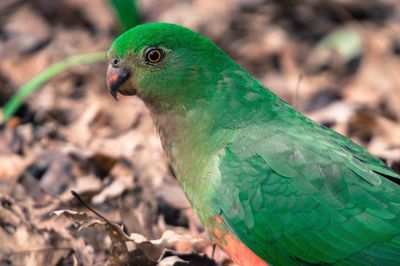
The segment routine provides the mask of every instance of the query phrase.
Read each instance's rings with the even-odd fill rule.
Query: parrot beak
[[[128,81],[130,79],[131,75],[130,71],[128,69],[121,67],[117,67],[110,64],[107,71],[106,77],[106,81],[108,89],[110,93],[114,98],[114,99],[118,100],[118,92],[124,95],[135,95],[136,91]]]

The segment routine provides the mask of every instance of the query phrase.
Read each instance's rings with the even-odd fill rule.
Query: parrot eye
[[[149,63],[154,64],[159,62],[163,59],[164,55],[164,51],[158,48],[149,48],[145,53],[145,60]]]

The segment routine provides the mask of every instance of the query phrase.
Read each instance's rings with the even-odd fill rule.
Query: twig
[[[293,94],[292,102],[292,106],[296,109],[300,108],[299,107],[299,103],[298,105],[299,99],[299,95],[300,87],[303,77],[302,73],[301,75],[300,73],[299,75],[295,91]]]
[[[107,223],[110,223],[109,220],[99,213],[86,203],[76,191],[72,190],[71,189],[71,194],[85,207],[92,212],[101,219]]]
[[[132,241],[128,235],[124,232],[122,226],[115,223],[110,222],[110,221],[87,204],[76,191],[71,190],[71,194],[85,207],[92,212],[98,217],[105,222],[106,230],[109,234],[109,236],[113,242],[111,255],[109,260],[111,261],[115,260],[120,261],[119,255],[121,255],[121,250],[125,251],[126,257],[127,265],[130,265],[130,261],[129,252],[125,241]],[[115,265],[111,263],[107,265]]]

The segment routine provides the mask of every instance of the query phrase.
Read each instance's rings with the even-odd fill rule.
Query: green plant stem
[[[10,99],[5,105],[3,109],[2,114],[0,111],[0,123],[6,122],[18,109],[24,100],[33,92],[40,87],[49,80],[55,76],[61,73],[70,67],[78,65],[86,64],[105,61],[106,59],[106,52],[101,52],[76,55],[68,57],[50,66],[21,87],[20,88],[15,95],[13,95]]]
[[[123,31],[126,31],[140,24],[141,21],[139,11],[138,9],[136,0],[109,0],[109,1],[114,9],[120,21],[120,23],[123,29]]]

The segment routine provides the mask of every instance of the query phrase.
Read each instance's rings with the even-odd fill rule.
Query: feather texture
[[[384,163],[347,138],[306,118],[258,82],[231,59],[213,43],[200,35],[180,26],[162,23],[153,23],[136,27],[118,38],[110,50],[110,58],[119,58],[123,65],[131,70],[131,84],[150,109],[173,169],[194,209],[215,241],[230,254],[235,261],[243,266],[259,264],[263,261],[278,265],[400,265],[400,176],[386,167]],[[143,62],[143,50],[156,46],[165,51],[165,58],[158,65],[150,65]]]

